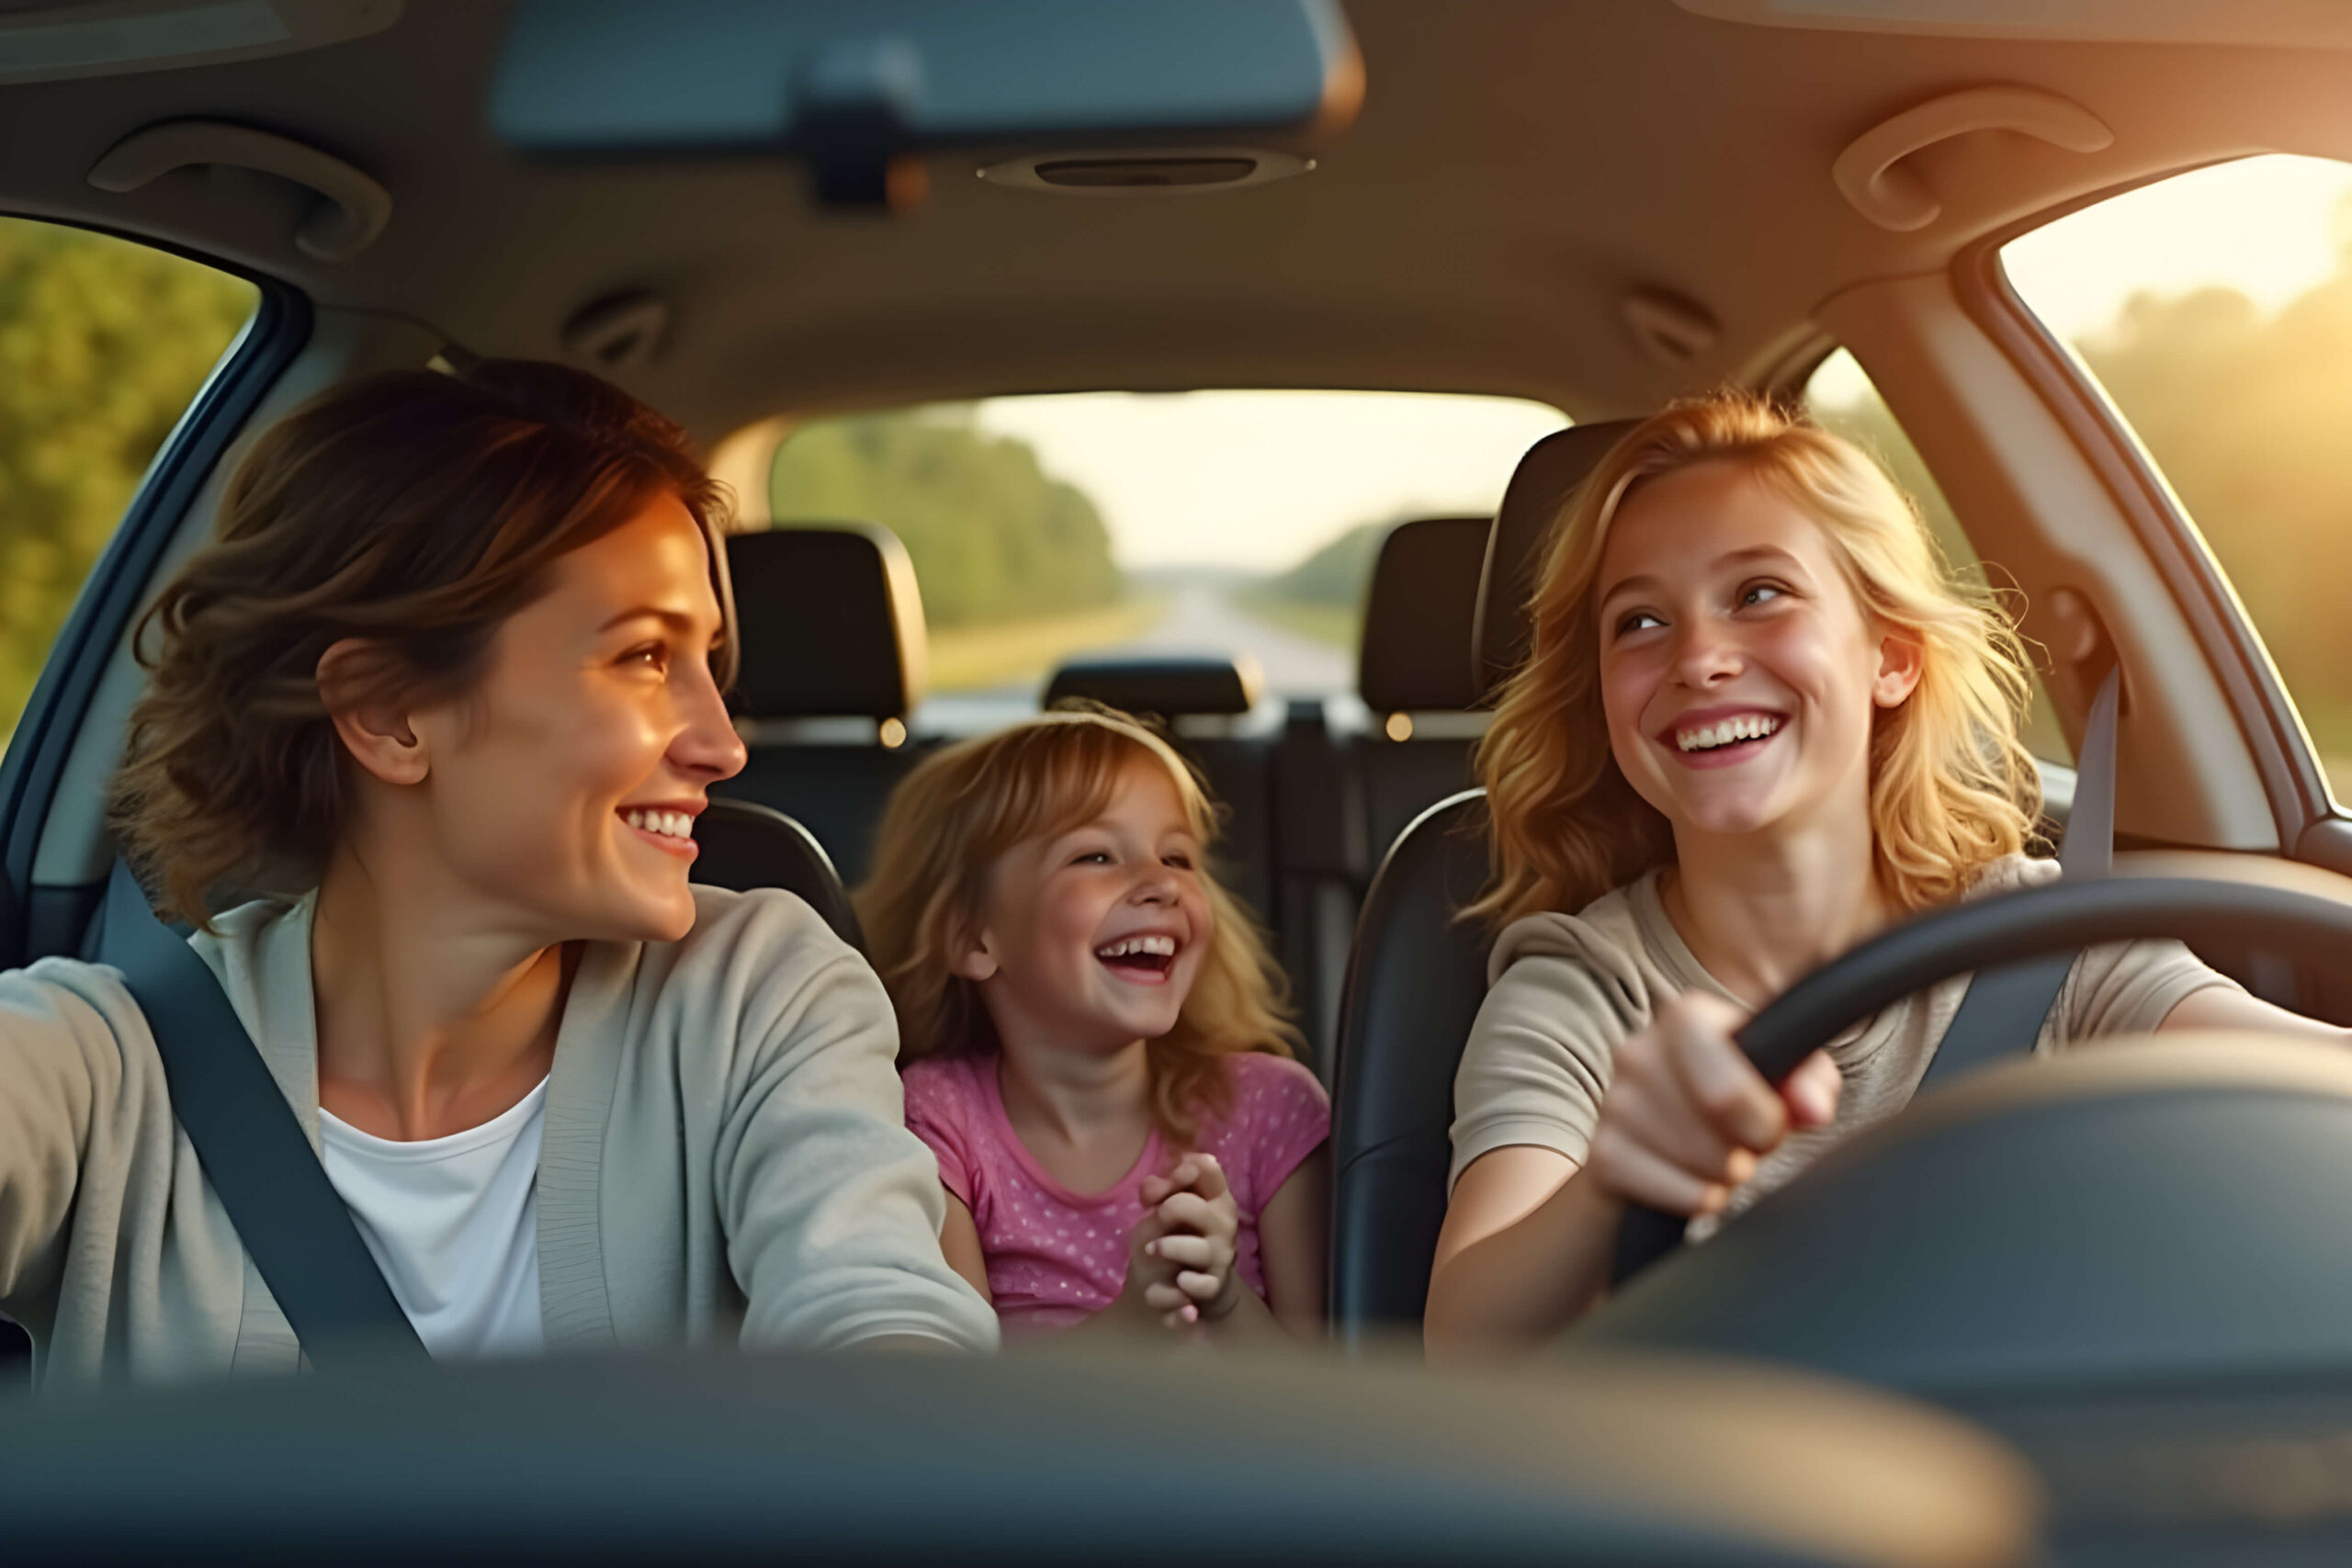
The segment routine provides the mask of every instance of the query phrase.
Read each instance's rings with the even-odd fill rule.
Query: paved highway
[[[1249,613],[1222,590],[1207,584],[1187,584],[1176,590],[1167,613],[1154,627],[1137,639],[1095,651],[1098,657],[1141,657],[1249,652],[1257,659],[1269,694],[1310,694],[1353,688],[1356,663],[1351,651],[1290,631]]]

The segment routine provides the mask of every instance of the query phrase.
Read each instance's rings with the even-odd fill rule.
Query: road
[[[1319,693],[1353,688],[1355,659],[1350,651],[1293,632],[1250,614],[1226,592],[1211,585],[1194,583],[1177,588],[1166,614],[1149,632],[1129,642],[1089,651],[1092,657],[1160,657],[1191,654],[1227,655],[1245,650],[1256,658],[1263,675],[1265,691],[1273,694]]]
[[[1171,588],[1166,611],[1147,633],[1125,641],[1071,652],[1069,659],[1249,654],[1257,660],[1263,678],[1262,693],[1274,697],[1353,690],[1356,671],[1353,652],[1300,635],[1250,614],[1217,586],[1194,581]],[[1014,722],[1034,710],[1050,670],[1044,669],[997,687],[932,694],[913,718],[916,729],[967,734]]]

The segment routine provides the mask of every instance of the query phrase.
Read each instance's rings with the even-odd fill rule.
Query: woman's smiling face
[[[1630,784],[1683,835],[1736,836],[1814,824],[1829,813],[1866,813],[1873,712],[1901,704],[1917,682],[1918,647],[1866,615],[1818,524],[1735,461],[1709,461],[1643,482],[1620,505],[1595,580],[1600,685],[1613,756]]]
[[[489,668],[476,691],[413,717],[433,755],[430,807],[435,846],[456,878],[537,937],[669,941],[684,936],[695,914],[687,877],[697,850],[690,834],[711,784],[740,771],[746,757],[709,666],[722,626],[705,534],[679,500],[662,494],[625,525],[555,562],[548,591],[499,628]]]

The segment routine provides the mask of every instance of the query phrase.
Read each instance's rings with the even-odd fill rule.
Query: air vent
[[[1194,193],[1261,184],[1303,174],[1315,168],[1314,161],[1293,153],[1264,149],[1217,147],[1060,152],[1012,159],[978,169],[978,177],[991,184],[1066,195],[1094,196],[1138,196]]]

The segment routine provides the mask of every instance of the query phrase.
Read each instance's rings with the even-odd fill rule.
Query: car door
[[[2352,533],[2352,445],[2340,436],[2352,382],[2352,164],[2304,155],[2216,159],[2217,146],[2170,149],[2156,170],[2035,205],[1960,246],[1948,271],[1849,289],[1821,310],[1909,430],[1997,578],[2018,593],[2070,734],[2099,670],[2120,653],[2127,682],[2117,808],[2126,863],[2204,874],[2264,876],[2337,897],[2352,897],[2352,830],[2335,791],[2352,788],[2352,678],[2336,645],[2347,622],[2330,602]],[[2206,954],[2273,999],[2339,1021],[2352,1016],[2352,991],[2328,976],[2293,973],[2257,952]],[[2240,123],[2233,150],[2268,139]]]

